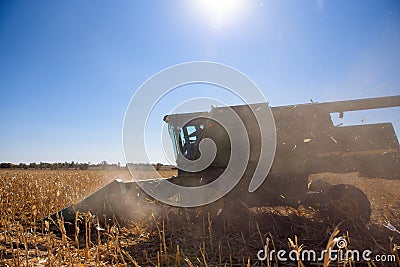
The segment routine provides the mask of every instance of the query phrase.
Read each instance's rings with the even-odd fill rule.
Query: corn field
[[[257,259],[257,252],[265,247],[268,254],[279,249],[293,250],[299,252],[305,249],[321,250],[333,246],[335,238],[343,238],[348,244],[348,248],[361,250],[368,249],[375,254],[395,255],[395,260],[391,262],[364,262],[359,265],[351,259],[341,262],[330,261],[326,257],[312,266],[400,266],[398,250],[400,242],[400,233],[396,227],[400,227],[400,182],[375,179],[366,179],[362,182],[352,173],[346,177],[329,174],[319,174],[332,183],[340,183],[343,178],[348,183],[352,181],[368,195],[373,207],[371,221],[366,225],[344,222],[338,225],[318,217],[317,212],[303,208],[295,209],[287,207],[263,207],[250,209],[247,218],[238,219],[212,216],[208,213],[198,209],[181,209],[162,206],[157,211],[137,220],[114,221],[108,224],[102,224],[91,214],[76,214],[77,219],[74,224],[64,224],[62,217],[52,221],[48,216],[59,210],[77,202],[116,178],[131,179],[128,171],[22,170],[1,170],[0,175],[0,266],[283,266],[275,256],[263,261]],[[285,262],[285,266],[309,266],[310,263],[299,260]],[[161,175],[168,177],[174,173],[167,171]],[[142,178],[147,177],[148,173],[142,173]]]

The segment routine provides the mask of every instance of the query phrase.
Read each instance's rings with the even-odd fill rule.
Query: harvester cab
[[[174,149],[179,176],[168,178],[170,182],[185,186],[199,186],[212,182],[220,176],[228,165],[231,152],[230,138],[224,127],[218,123],[218,118],[224,114],[228,109],[233,110],[245,126],[249,141],[250,149],[247,167],[239,182],[223,199],[225,213],[231,212],[238,214],[239,205],[245,208],[281,205],[296,207],[302,205],[323,210],[329,216],[340,220],[351,218],[366,222],[370,219],[371,207],[368,198],[362,191],[353,185],[343,184],[332,185],[322,181],[310,184],[309,175],[322,172],[343,173],[358,172],[365,177],[400,179],[400,155],[399,142],[391,122],[348,126],[336,126],[332,123],[331,114],[337,112],[341,118],[345,112],[395,107],[400,106],[400,96],[384,97],[323,103],[316,103],[271,107],[276,129],[276,149],[273,164],[264,182],[254,193],[248,191],[250,181],[260,158],[261,144],[260,128],[254,115],[254,111],[269,108],[267,103],[213,108],[208,112],[204,112],[168,115],[164,117]],[[141,203],[145,195],[135,182],[115,181],[108,186],[79,203],[71,206],[57,213],[65,217],[73,211],[90,211],[94,214],[120,217],[125,215],[117,212],[122,209],[111,206],[127,202],[123,198],[130,197]],[[214,159],[208,167],[200,171],[192,172],[181,170],[182,159],[193,161],[201,156],[199,145],[204,138],[212,139],[216,145],[217,151]],[[110,205],[109,199],[114,199]],[[132,206],[129,210],[135,210]]]

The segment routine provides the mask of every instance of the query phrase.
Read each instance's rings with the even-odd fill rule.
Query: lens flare
[[[221,28],[238,20],[244,15],[247,1],[243,0],[194,0],[194,7],[198,13],[205,17],[205,18],[213,28]]]

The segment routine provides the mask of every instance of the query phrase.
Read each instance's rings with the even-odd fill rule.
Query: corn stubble
[[[0,227],[0,265],[11,266],[278,266],[279,262],[276,256],[262,262],[257,259],[257,252],[265,247],[268,254],[273,250],[283,249],[300,251],[304,248],[319,250],[332,246],[332,240],[338,236],[345,238],[353,249],[369,249],[382,254],[397,253],[399,237],[372,223],[366,227],[345,222],[339,229],[349,229],[353,232],[340,232],[336,226],[313,215],[313,211],[280,207],[250,210],[246,220],[239,221],[213,216],[203,211],[162,207],[158,214],[149,214],[147,218],[120,224],[115,219],[103,226],[93,214],[76,214],[75,223],[66,227],[74,229],[72,234],[68,232],[62,218],[58,218],[54,221],[45,220],[49,214],[77,202],[115,178],[123,177],[129,180],[129,174],[125,171],[21,170],[4,171],[0,172]],[[325,260],[312,266],[359,266],[351,260],[339,263]],[[307,262],[300,261],[294,262],[286,262],[284,266],[308,266]],[[370,262],[365,266],[384,266]],[[399,257],[393,266],[400,265]],[[163,175],[170,176],[170,172]],[[352,234],[351,243],[349,233]]]

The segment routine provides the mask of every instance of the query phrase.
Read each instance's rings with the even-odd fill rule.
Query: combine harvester
[[[182,156],[189,160],[195,160],[200,157],[199,142],[204,138],[210,138],[216,143],[217,153],[212,164],[204,170],[196,173],[179,170],[181,161],[177,160],[178,176],[166,179],[173,183],[185,186],[198,186],[211,182],[221,174],[228,164],[231,151],[230,140],[224,128],[214,121],[229,108],[239,116],[245,126],[250,142],[250,153],[247,167],[240,181],[223,199],[205,206],[205,210],[214,211],[213,207],[218,206],[218,213],[240,215],[241,207],[290,206],[296,208],[301,205],[325,211],[329,217],[339,219],[360,219],[364,222],[369,222],[371,207],[367,196],[355,186],[343,184],[331,185],[326,182],[309,183],[308,178],[310,174],[326,172],[337,173],[359,172],[360,176],[373,178],[400,179],[400,152],[398,139],[391,123],[366,124],[350,126],[334,126],[331,117],[331,113],[338,113],[341,119],[345,112],[395,107],[400,106],[400,96],[385,97],[322,103],[316,103],[271,107],[276,127],[276,151],[273,163],[267,178],[255,192],[248,191],[250,181],[258,162],[260,151],[260,130],[253,112],[262,108],[269,108],[267,103],[214,108],[209,112],[166,115],[163,120],[168,124],[177,159]],[[74,221],[76,211],[94,213],[101,221],[105,218],[123,218],[133,212],[149,206],[149,196],[133,181],[126,182],[115,180],[80,202],[56,213],[67,221]],[[176,127],[181,120],[190,121],[182,128]],[[147,180],[140,183],[155,183],[157,180]],[[165,205],[152,199],[158,205]]]

